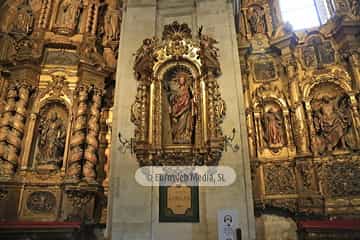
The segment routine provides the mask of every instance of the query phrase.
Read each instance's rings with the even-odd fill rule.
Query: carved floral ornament
[[[210,37],[202,34],[202,28],[200,28],[197,40],[193,40],[190,29],[187,25],[174,22],[172,24],[165,26],[162,41],[155,38],[144,40],[142,45],[136,53],[134,69],[138,85],[136,97],[131,109],[131,120],[135,125],[134,151],[141,165],[170,165],[175,164],[186,165],[203,164],[212,165],[217,164],[220,159],[224,146],[224,139],[220,125],[225,115],[225,103],[221,97],[219,87],[216,79],[221,73],[218,57],[218,50],[214,45],[218,42]]]
[[[42,102],[49,98],[59,99],[59,98],[63,99],[66,103],[66,104],[71,105],[73,99],[71,97],[72,95],[68,85],[70,84],[67,80],[66,76],[62,75],[56,75],[52,76],[52,81],[49,81],[47,87],[39,92],[39,101]]]
[[[56,206],[56,198],[53,193],[45,191],[37,191],[39,192],[35,192],[31,193],[26,202],[26,205],[29,210],[34,213],[40,214],[41,213],[48,213],[52,211],[53,211]]]
[[[87,191],[74,190],[70,190],[66,192],[68,197],[71,201],[73,205],[74,208],[81,209],[85,207],[89,202],[92,198],[94,194],[93,192]]]

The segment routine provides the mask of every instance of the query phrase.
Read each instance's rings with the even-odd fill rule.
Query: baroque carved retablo
[[[224,141],[222,131],[220,126],[225,115],[225,103],[222,99],[216,78],[221,74],[220,65],[218,59],[218,50],[214,45],[218,42],[210,37],[202,34],[202,27],[199,31],[198,40],[193,40],[191,30],[187,25],[175,22],[165,26],[163,34],[162,41],[155,38],[146,38],[136,54],[134,68],[135,76],[138,81],[138,85],[136,97],[131,109],[131,120],[135,125],[135,144],[134,149],[140,165],[215,165],[220,160]]]

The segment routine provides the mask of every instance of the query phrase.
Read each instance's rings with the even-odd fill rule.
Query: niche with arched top
[[[195,81],[195,77],[189,68],[183,65],[179,65],[168,68],[161,79],[162,87],[162,145],[181,144],[194,144],[196,137],[196,129],[201,126],[197,126],[200,116],[198,116],[200,104],[196,101],[199,99],[199,92],[196,90],[199,88],[199,84]]]
[[[262,131],[262,135],[265,146],[275,152],[281,148],[287,145],[287,141],[285,131],[284,117],[282,111],[281,107],[275,101],[269,101],[264,104],[262,111],[261,121]]]
[[[29,161],[30,167],[41,170],[59,170],[63,165],[66,148],[68,123],[69,123],[69,113],[65,104],[60,101],[50,101],[43,106],[40,110],[35,129],[34,139],[32,148],[31,161]]]
[[[291,128],[289,107],[283,91],[281,91],[275,86],[268,84],[258,88],[254,93],[254,119],[256,136],[257,154],[260,159],[273,159],[275,155],[277,160],[281,160],[295,155],[296,150],[291,132]]]
[[[135,126],[135,137],[132,143],[133,148],[140,165],[217,165],[224,149],[224,139],[221,126],[226,111],[225,102],[221,97],[219,85],[217,81],[220,72],[220,65],[217,58],[218,50],[214,45],[218,41],[200,33],[199,41],[195,41],[191,36],[191,31],[185,23],[181,25],[175,22],[164,28],[163,38],[161,42],[153,38],[144,40],[142,46],[138,49],[134,66],[135,76],[138,81],[137,93],[134,102],[131,107],[131,120]]]
[[[313,134],[314,138],[312,140],[313,151],[319,154],[323,154],[327,152],[332,152],[336,150],[348,150],[356,148],[356,136],[353,125],[353,116],[351,106],[351,102],[349,97],[345,90],[338,85],[334,83],[323,82],[315,86],[310,92],[310,98],[311,116],[308,116],[311,120]]]

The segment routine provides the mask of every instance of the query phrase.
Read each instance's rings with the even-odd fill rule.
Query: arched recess
[[[59,34],[68,35],[73,35],[81,31],[83,27],[84,23],[83,19],[84,14],[83,13],[84,3],[82,0],[74,1],[66,1],[54,0],[52,16],[50,22],[50,29]]]
[[[245,28],[246,26],[246,33],[248,37],[257,35],[258,34],[264,34],[270,37],[273,30],[273,20],[271,16],[270,8],[269,4],[265,3],[261,1],[252,1],[254,2],[249,2],[245,4],[243,9]]]
[[[152,115],[156,118],[156,113],[161,111],[161,121],[157,121],[158,125],[157,126],[153,125],[153,129],[160,129],[162,138],[160,141],[162,146],[178,144],[203,144],[205,141],[206,132],[200,130],[205,128],[204,114],[199,114],[205,111],[204,106],[205,101],[204,96],[200,93],[205,92],[204,85],[200,85],[200,69],[194,64],[186,60],[180,61],[170,61],[163,63],[155,73],[155,77],[159,83],[161,87],[154,90],[154,95],[161,96],[161,109],[156,110],[156,106],[149,108],[154,110]],[[184,104],[188,105],[184,112],[180,109]],[[180,134],[175,130],[181,130],[185,130],[185,134]],[[152,124],[150,124],[150,128],[152,128]]]
[[[271,87],[270,85],[266,85],[258,88],[254,93],[254,98],[253,105],[256,136],[257,154],[260,159],[271,159],[275,157],[278,159],[285,159],[295,155],[295,150],[291,128],[289,109],[285,96],[277,87]]]
[[[225,103],[221,96],[218,83],[216,79],[221,73],[218,57],[218,50],[214,45],[218,41],[206,35],[200,35],[199,42],[192,39],[191,30],[186,23],[180,24],[176,21],[171,24],[165,26],[162,41],[153,38],[144,40],[142,45],[137,52],[134,66],[135,74],[138,84],[135,100],[131,107],[131,120],[135,125],[134,150],[140,165],[217,165],[224,149],[224,139],[221,126],[226,110]]]
[[[38,138],[40,133],[39,128],[42,122],[45,124],[47,118],[51,112],[58,112],[57,117],[61,118],[62,124],[66,130],[65,137],[65,146],[63,154],[62,164],[59,164],[61,171],[65,172],[68,153],[68,149],[70,137],[70,133],[72,126],[73,112],[71,111],[73,104],[73,94],[68,87],[67,78],[69,77],[62,72],[54,72],[51,81],[49,78],[48,86],[40,90],[33,102],[35,102],[31,110],[30,117],[27,123],[27,130],[24,143],[31,143],[24,146],[21,161],[21,167],[24,169],[36,169],[36,159]],[[49,169],[50,170],[57,170],[57,168]]]
[[[31,169],[42,170],[58,170],[65,168],[67,153],[67,149],[69,137],[69,130],[71,126],[70,122],[71,116],[68,106],[62,100],[56,99],[45,99],[40,106],[38,114],[39,118],[36,120],[33,136],[30,158],[28,164]]]
[[[359,115],[355,106],[357,105],[355,96],[354,96],[348,83],[342,79],[333,76],[331,77],[316,77],[313,82],[309,83],[305,88],[304,95],[308,124],[310,132],[310,139],[312,144],[312,150],[315,155],[321,155],[336,152],[346,152],[358,149],[359,138],[358,129],[357,131]]]

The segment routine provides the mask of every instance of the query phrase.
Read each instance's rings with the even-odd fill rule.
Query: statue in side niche
[[[251,8],[250,9],[248,13],[248,21],[250,28],[250,32],[253,34],[261,33],[265,33],[266,31],[266,22],[264,10],[262,8],[255,6]]]
[[[120,37],[120,29],[121,17],[120,12],[114,11],[109,10],[106,15],[105,18],[104,26],[105,34],[105,40],[110,41],[118,41]]]
[[[15,17],[11,28],[11,32],[16,33],[30,34],[33,30],[34,20],[34,16],[31,7],[29,3],[29,0],[25,0],[17,7],[17,12]]]
[[[66,129],[64,125],[63,121],[56,112],[50,112],[46,118],[40,122],[39,131],[38,151],[37,158],[37,163],[38,167],[45,166],[50,168],[57,169],[61,166],[62,161],[65,147],[66,135]]]
[[[83,6],[82,0],[65,0],[61,1],[59,6],[58,13],[56,21],[56,27],[59,28],[67,28],[72,30],[76,30],[75,29],[78,24],[80,16],[81,10]]]
[[[265,140],[268,145],[269,148],[278,148],[283,146],[284,144],[283,123],[283,121],[281,113],[273,108],[271,108],[265,113],[264,114],[263,118],[264,138]]]

